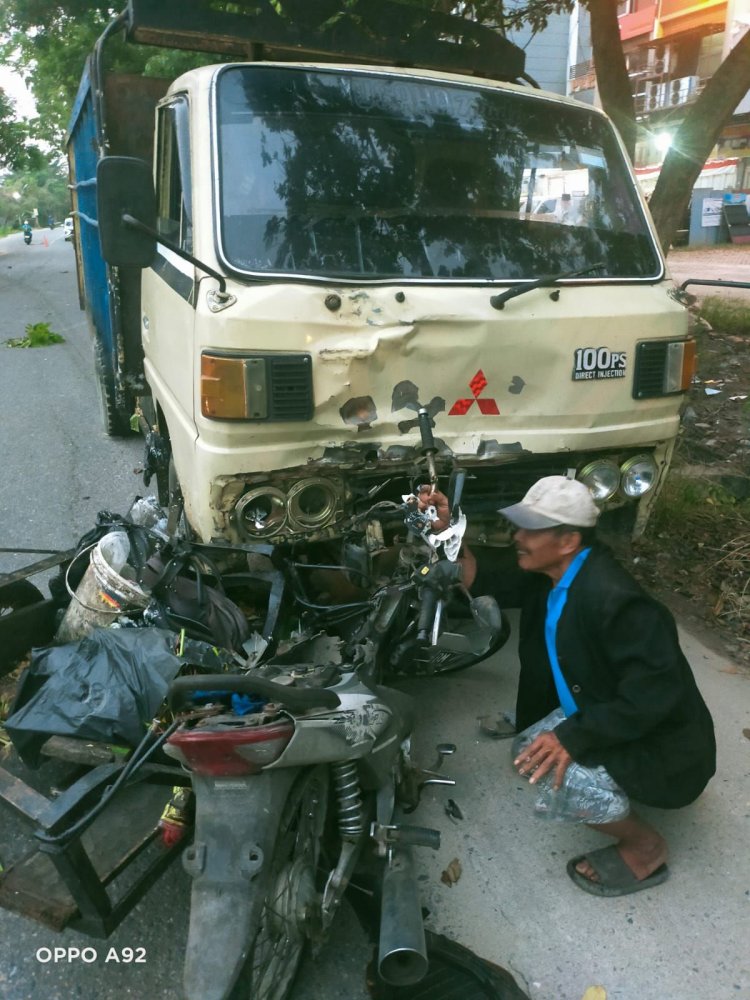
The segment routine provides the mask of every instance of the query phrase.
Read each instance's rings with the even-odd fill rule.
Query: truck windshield
[[[220,239],[227,264],[240,271],[351,280],[491,281],[535,278],[553,273],[580,270],[602,261],[596,278],[652,278],[662,273],[660,260],[611,125],[598,113],[541,97],[480,85],[466,85],[367,72],[255,66],[222,69],[217,84]]]

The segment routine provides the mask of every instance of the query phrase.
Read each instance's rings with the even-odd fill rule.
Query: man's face
[[[553,529],[534,530],[518,528],[515,532],[514,541],[519,567],[525,570],[548,574],[556,581],[560,579],[575,553],[580,549],[580,534],[576,532],[559,533]]]

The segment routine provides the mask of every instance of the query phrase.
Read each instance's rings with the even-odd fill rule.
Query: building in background
[[[567,94],[567,87],[569,60],[568,48],[569,44],[570,18],[568,14],[561,13],[552,15],[545,30],[534,37],[528,29],[508,32],[507,36],[509,40],[526,52],[526,73],[536,81],[542,89],[562,94]],[[516,0],[506,0],[506,9],[515,5]]]
[[[636,172],[646,195],[653,191],[663,161],[686,110],[696,99],[728,53],[750,27],[750,0],[625,0],[618,4],[620,31],[633,93],[640,135],[635,154]],[[694,188],[715,200],[724,192],[739,196],[728,200],[741,201],[741,192],[750,191],[750,94],[746,96],[726,125]],[[568,94],[588,103],[598,103],[587,11],[578,6],[570,21],[570,60]],[[691,230],[691,242],[715,242],[720,237],[721,221],[720,214],[712,219],[710,239],[703,239],[698,231],[709,215],[696,204],[695,225],[686,221],[684,230]],[[729,238],[723,229],[721,238]]]

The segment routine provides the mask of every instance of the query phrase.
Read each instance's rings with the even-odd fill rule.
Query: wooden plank
[[[126,754],[130,752],[130,748],[119,748],[106,743],[65,736],[51,736],[44,744],[41,749],[42,755],[47,757],[92,767],[124,758]]]
[[[0,767],[0,797],[18,813],[27,820],[43,826],[50,807],[50,800],[43,795],[36,791],[23,781],[12,774],[4,768]]]
[[[140,783],[124,790],[82,836],[81,841],[102,884],[106,885],[129,864],[153,837],[163,808],[171,796],[171,787]],[[74,898],[58,873],[50,856],[39,850],[29,854],[0,875],[0,906],[36,920],[58,931],[63,930],[79,912]]]

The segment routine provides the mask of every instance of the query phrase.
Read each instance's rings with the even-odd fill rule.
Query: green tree
[[[6,37],[0,48],[0,55],[23,76],[37,101],[39,116],[31,131],[32,137],[61,150],[70,115],[86,60],[103,30],[124,7],[124,3],[98,3],[87,0],[4,0],[0,6],[0,37]],[[118,72],[170,77],[209,59],[192,53],[168,52],[147,46],[127,44],[121,34],[107,47],[108,69]]]
[[[30,168],[16,170],[0,178],[0,227],[18,227],[25,218],[38,218],[43,226],[50,215],[58,221],[68,213],[70,205],[70,199],[64,167],[59,161],[49,161]]]
[[[0,88],[0,169],[9,170],[16,170],[26,167],[40,167],[44,161],[44,157],[40,149],[31,141],[29,124],[17,118],[14,101]]]

